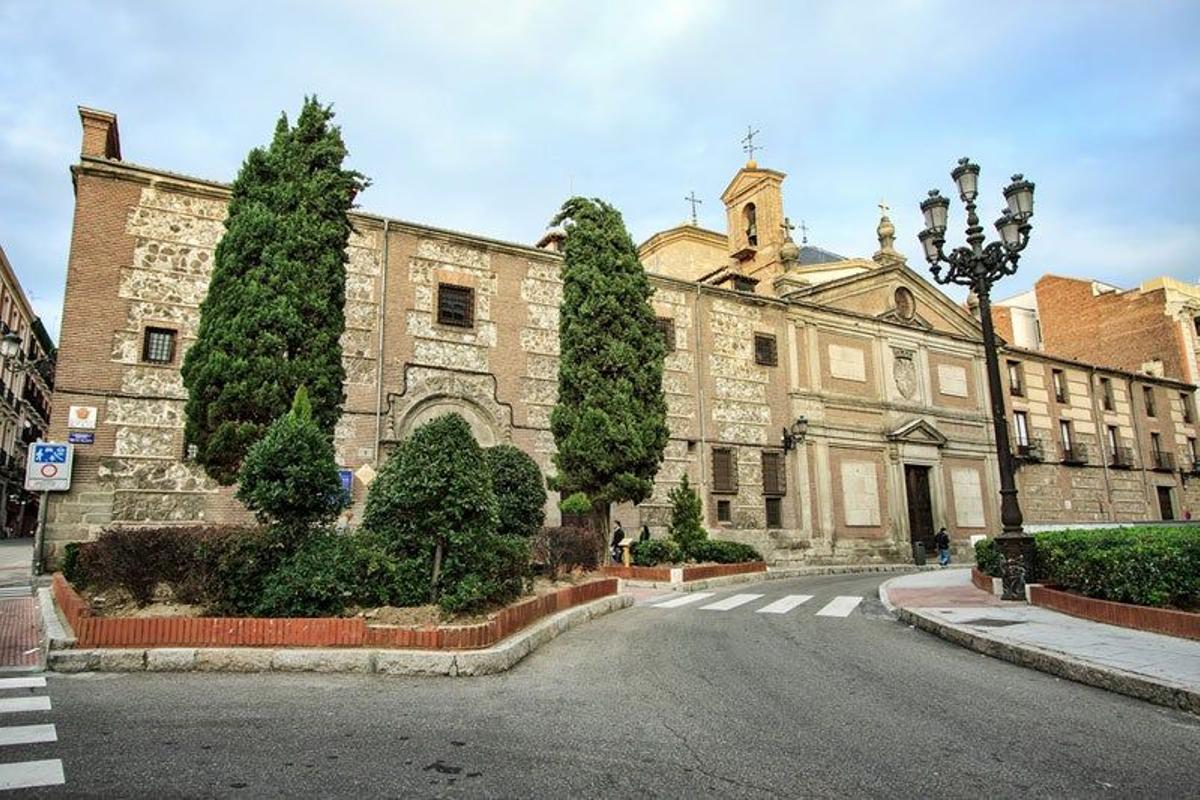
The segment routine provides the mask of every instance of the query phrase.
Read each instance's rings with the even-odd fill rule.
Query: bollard
[[[631,551],[632,541],[627,539],[620,544],[622,551],[622,562],[625,567],[630,567],[632,563],[631,558]]]
[[[914,563],[918,566],[924,566],[926,563],[926,550],[923,542],[916,542],[913,547]]]

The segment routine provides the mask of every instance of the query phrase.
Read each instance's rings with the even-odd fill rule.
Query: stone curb
[[[44,649],[53,650],[73,647],[77,640],[68,624],[60,615],[53,598],[52,590],[48,587],[39,587],[37,591],[37,599],[41,614]]]
[[[896,607],[889,602],[887,588],[896,578],[879,585],[879,597],[884,606],[901,621],[958,645],[991,657],[1081,683],[1194,714],[1200,715],[1200,691],[1191,688],[1149,678],[1109,667],[1103,667],[1080,660],[1061,652],[1048,650],[1030,645],[1018,645],[991,638],[964,627],[944,622],[911,609]]]
[[[472,651],[445,651],[339,648],[151,648],[73,649],[51,650],[47,663],[47,669],[65,673],[92,672],[302,672],[376,674],[414,676],[475,676],[499,673],[510,669],[539,647],[566,631],[589,620],[632,605],[635,599],[631,595],[619,594],[602,598],[549,616],[512,635],[494,647]]]
[[[748,573],[680,583],[657,582],[622,579],[622,587],[644,588],[688,592],[736,584],[813,576],[843,574],[862,574],[898,572],[909,573],[935,570],[936,566],[928,565],[924,567],[908,564],[884,564],[882,565],[836,565],[774,569],[769,568],[767,572]]]

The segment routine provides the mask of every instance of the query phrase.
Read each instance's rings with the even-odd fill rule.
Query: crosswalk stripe
[[[0,698],[0,713],[8,713],[34,711],[44,711],[52,709],[49,697],[41,696],[31,696],[29,697],[5,698]]]
[[[862,596],[838,596],[832,601],[817,612],[815,616],[842,617],[846,617],[857,607],[862,600]]]
[[[653,605],[652,607],[659,608],[674,608],[682,606],[711,597],[714,593],[694,592],[659,603]]]
[[[761,608],[757,609],[756,613],[779,614],[785,614],[802,604],[812,599],[813,595],[788,595]]]
[[[737,594],[702,607],[700,610],[723,611],[729,610],[762,597],[762,594]]]
[[[46,681],[44,677],[36,676],[38,677],[26,677],[6,678],[0,679],[0,690],[27,688],[42,688],[46,686]]]
[[[31,725],[0,727],[0,746],[4,746],[57,741],[56,730],[54,724],[41,724],[37,725]]]
[[[65,783],[61,759],[47,760],[0,764],[0,790],[27,788],[42,786],[59,785]]]

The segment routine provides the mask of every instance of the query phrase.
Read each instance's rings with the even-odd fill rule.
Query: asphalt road
[[[729,587],[710,599],[672,610],[640,604],[570,631],[504,675],[474,679],[251,675],[113,675],[49,676],[50,711],[22,714],[21,724],[54,723],[58,742],[4,747],[0,761],[62,758],[67,783],[53,790],[15,791],[9,796],[132,797],[709,797],[1196,797],[1200,783],[1200,719],[983,657],[896,622],[878,604],[877,575],[818,577]],[[847,617],[823,617],[814,613],[837,595],[867,598]],[[755,610],[787,594],[812,594],[814,599],[781,616]],[[764,597],[728,611],[703,611],[701,605],[743,592]]]

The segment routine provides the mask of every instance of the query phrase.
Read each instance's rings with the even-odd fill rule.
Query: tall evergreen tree
[[[183,362],[182,375],[188,391],[185,437],[197,450],[197,460],[220,484],[233,484],[248,448],[261,437],[269,424],[288,410],[297,388],[307,386],[314,420],[330,436],[342,412],[344,373],[340,341],[344,328],[345,252],[351,228],[347,215],[356,193],[369,183],[360,173],[342,168],[347,152],[331,108],[307,97],[294,127],[282,114],[269,147],[251,150],[233,184],[225,233],[218,245],[208,293],[202,303],[198,337]]]
[[[560,313],[560,345],[558,400],[550,420],[556,444],[556,487],[565,494],[584,491],[593,502],[593,519],[601,532],[609,528],[609,503],[627,501],[639,503],[650,495],[668,437],[662,380],[665,346],[650,302],[652,289],[618,210],[601,200],[575,197],[568,200],[551,224],[566,224],[563,271],[564,293]]]

